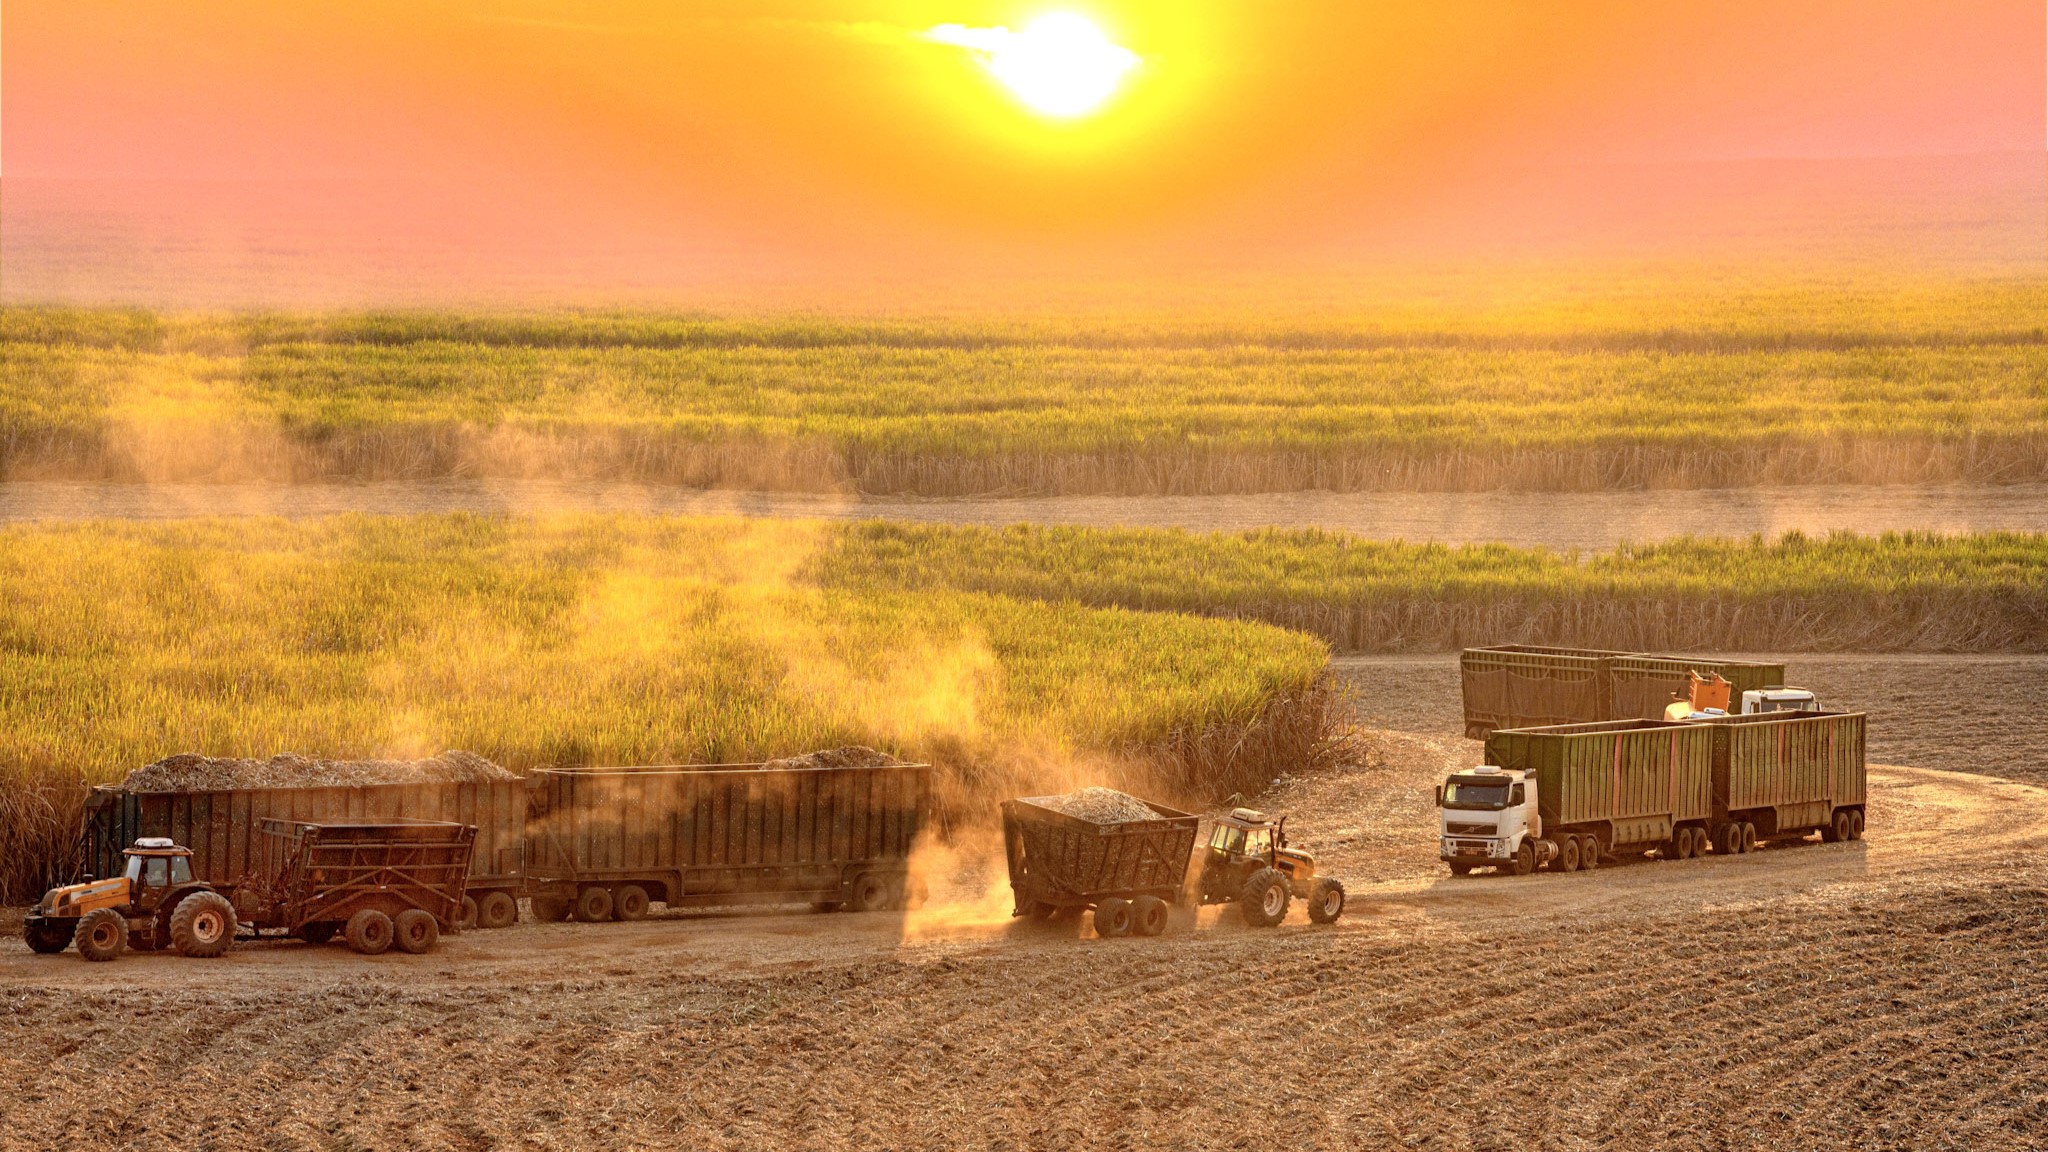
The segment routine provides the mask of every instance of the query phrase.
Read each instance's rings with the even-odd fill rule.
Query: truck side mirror
[[[1438,784],[1435,789],[1435,802],[1437,807],[1442,808],[1444,801],[1444,787]]]

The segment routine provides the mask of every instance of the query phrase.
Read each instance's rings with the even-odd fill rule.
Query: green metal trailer
[[[1466,737],[1484,740],[1492,730],[1633,719],[1661,720],[1674,695],[1688,690],[1691,674],[1720,675],[1731,684],[1731,700],[1740,701],[1743,692],[1784,685],[1784,664],[1689,656],[1523,645],[1500,645],[1464,650],[1460,659]]]
[[[1860,838],[1866,800],[1865,715],[1860,713],[1781,712],[1690,721],[1712,734],[1713,844],[1727,852],[1738,838],[1747,845],[1761,839],[1801,837],[1818,830],[1826,842]]]
[[[1642,720],[1622,720],[1522,729],[1497,729],[1486,740],[1486,763],[1531,777],[1537,782],[1539,837],[1556,842],[1560,837],[1593,838],[1600,852],[1639,851],[1676,844],[1679,832],[1705,831],[1715,812],[1711,777],[1714,733],[1705,725]]]

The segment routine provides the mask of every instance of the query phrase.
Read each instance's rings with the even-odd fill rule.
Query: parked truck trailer
[[[1675,695],[1685,694],[1693,677],[1719,676],[1730,684],[1732,709],[1747,713],[1819,707],[1811,691],[1785,687],[1785,665],[1778,663],[1733,660],[1711,657],[1520,645],[1501,645],[1464,650],[1460,665],[1466,737],[1483,740],[1494,730],[1635,719],[1661,719]]]
[[[779,767],[760,763],[617,768],[567,768],[539,771],[528,777],[531,808],[525,873],[536,919],[635,920],[658,901],[673,908],[772,903],[810,903],[821,911],[902,909],[923,902],[924,881],[910,872],[910,856],[930,817],[933,770],[923,763],[851,767]]]

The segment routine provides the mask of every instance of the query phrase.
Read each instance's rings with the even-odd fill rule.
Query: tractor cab
[[[123,876],[127,884],[129,904],[139,912],[154,912],[171,892],[193,885],[191,849],[176,845],[170,838],[148,837],[137,840],[133,846],[123,851],[126,861]]]

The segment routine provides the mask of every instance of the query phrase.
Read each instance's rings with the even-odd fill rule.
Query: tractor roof
[[[176,845],[172,839],[165,837],[144,837],[136,840],[133,846],[124,850],[124,855],[141,856],[189,856],[193,854],[190,849]]]
[[[1272,823],[1270,819],[1265,813],[1246,808],[1236,808],[1219,822],[1247,827],[1258,827]]]

